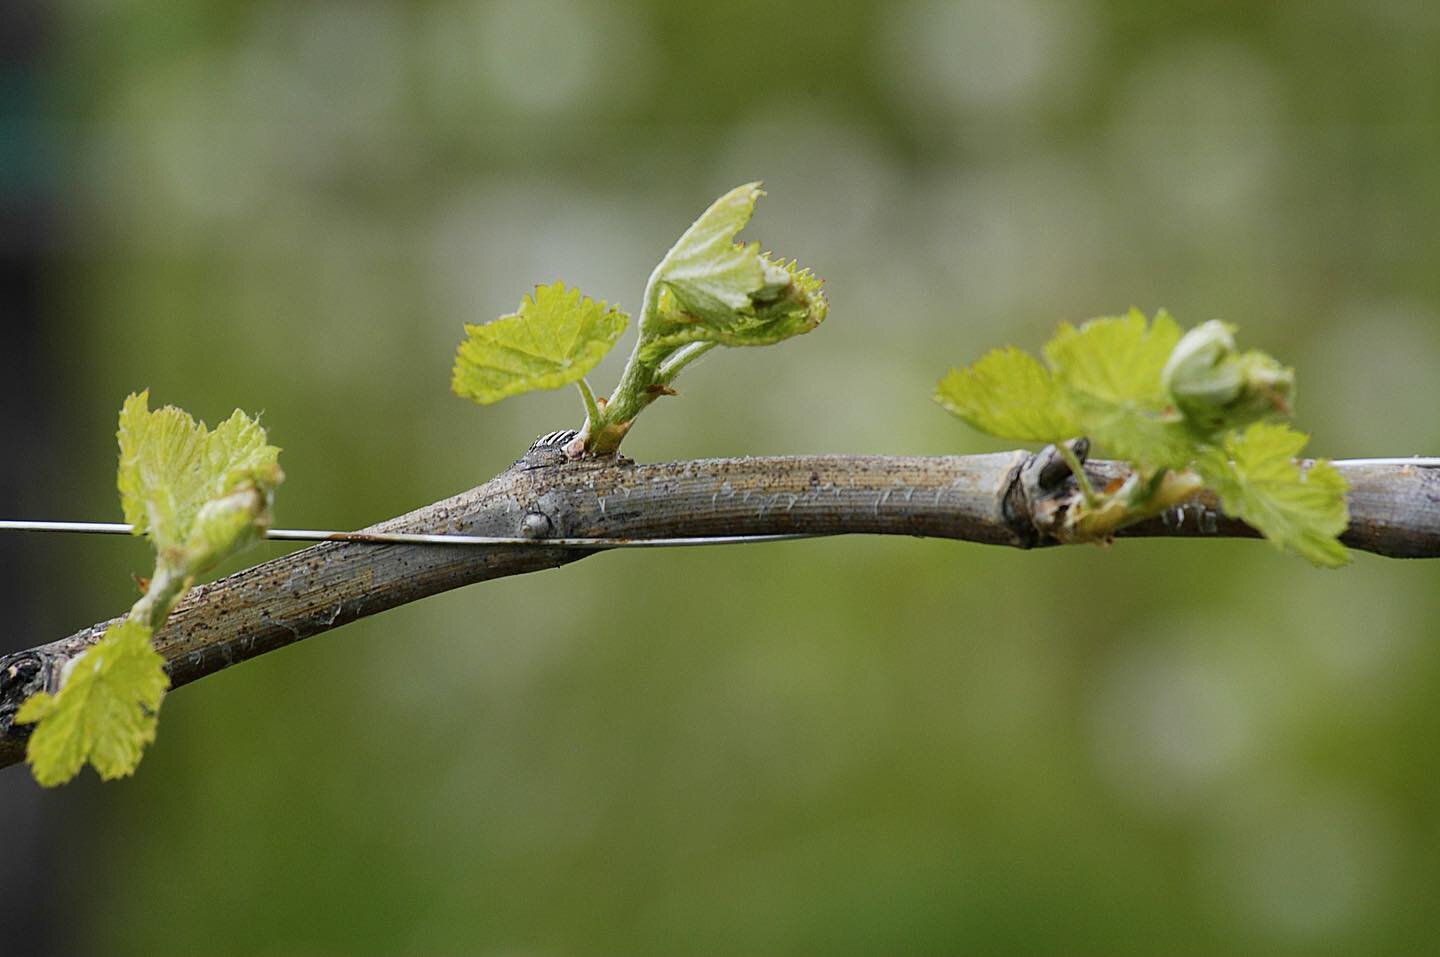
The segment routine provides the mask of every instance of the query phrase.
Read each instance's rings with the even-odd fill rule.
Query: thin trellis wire
[[[338,531],[303,529],[270,529],[265,534],[266,539],[285,541],[336,541],[378,544],[501,546],[517,545],[580,548],[603,548],[676,547],[733,544],[824,537],[825,533],[798,533],[765,535],[699,536],[661,538],[617,538],[597,537],[541,538],[393,532]],[[133,526],[125,523],[0,520],[0,531],[19,531],[133,535]]]
[[[393,532],[340,531],[303,529],[270,529],[265,534],[266,539],[284,541],[337,541],[385,545],[396,544],[490,546],[527,546],[606,549],[704,546],[794,540],[829,536],[834,533],[802,533],[719,536],[690,536],[659,538],[571,537],[519,537]],[[125,523],[15,520],[0,520],[0,531],[17,531],[128,535],[133,533],[133,526]],[[1421,468],[1440,468],[1440,457],[1422,457],[1416,456],[1334,460],[1330,463],[1339,468],[1379,466],[1407,466]]]

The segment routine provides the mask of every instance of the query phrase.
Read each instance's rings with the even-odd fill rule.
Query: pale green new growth
[[[1030,355],[1014,347],[993,350],[967,369],[952,369],[939,384],[934,398],[946,409],[981,431],[997,436],[1025,441],[1048,442],[1059,436],[1078,436],[1082,431],[1070,414],[1066,397],[1052,374]]]
[[[1181,464],[1189,457],[1190,441],[1160,382],[1160,374],[1181,333],[1176,323],[1162,310],[1150,325],[1137,309],[1125,316],[1094,319],[1077,328],[1065,322],[1044,349],[1049,369],[1016,347],[993,351],[969,368],[949,371],[934,396],[945,408],[981,430],[997,436],[1025,441],[1056,442],[1082,434],[1119,457],[1160,465]]]
[[[1091,319],[1077,328],[1069,322],[1061,323],[1054,336],[1044,347],[1045,356],[1066,386],[1108,403],[1146,408],[1163,407],[1168,400],[1159,378],[1171,353],[1181,338],[1181,329],[1165,310],[1161,309],[1147,326],[1146,316],[1137,309],[1131,309],[1126,315]]]
[[[267,444],[265,430],[239,410],[212,432],[181,410],[170,406],[150,411],[147,392],[129,395],[121,410],[117,437],[120,449],[117,483],[125,515],[137,534],[147,534],[157,550],[157,563],[144,593],[124,621],[111,627],[98,643],[67,664],[58,694],[38,693],[25,701],[14,720],[20,723],[38,723],[26,746],[36,781],[48,787],[69,781],[88,760],[105,780],[130,774],[138,764],[145,745],[154,739],[157,711],[169,682],[162,657],[150,647],[150,638],[197,576],[260,537],[267,526],[273,489],[284,479],[277,460],[279,449]]]
[[[789,282],[787,277],[765,262],[757,243],[736,244],[735,237],[751,218],[756,201],[763,193],[758,182],[738,186],[716,200],[682,235],[654,270],[651,282],[662,284],[674,294],[681,307],[701,321],[724,323],[733,313],[750,307],[752,296],[767,290],[778,293]],[[644,339],[654,335],[651,324],[662,320],[660,315],[649,315],[642,322],[640,333]]]
[[[1148,327],[1144,315],[1134,308],[1125,316],[1094,319],[1077,328],[1064,322],[1044,350],[1083,433],[1101,448],[1119,457],[1158,466],[1182,466],[1189,456],[1190,443],[1160,381],[1161,373],[1182,332],[1167,312],[1161,310]]]
[[[1317,461],[1303,469],[1295,461],[1309,438],[1281,423],[1250,424],[1242,433],[1228,435],[1221,448],[1208,448],[1197,458],[1196,469],[1219,496],[1224,512],[1244,520],[1278,547],[1288,548],[1319,565],[1336,567],[1349,561],[1348,551],[1336,539],[1347,527],[1348,515],[1345,502],[1346,482],[1329,462]]]
[[[20,724],[40,722],[27,743],[27,757],[37,783],[52,787],[72,779],[88,760],[105,781],[129,775],[136,769],[145,746],[154,740],[158,710],[169,681],[163,669],[163,660],[150,646],[151,629],[128,618],[110,627],[100,641],[69,664],[69,674],[58,694],[38,693],[25,701],[13,719]]]
[[[1188,422],[1199,431],[1212,431],[1226,425],[1239,426],[1289,409],[1288,400],[1293,387],[1293,372],[1262,352],[1238,353],[1234,338],[1234,327],[1212,319],[1189,331],[1176,346],[1162,372],[1162,384]]]
[[[581,438],[586,452],[596,455],[614,454],[636,416],[658,396],[672,394],[671,383],[684,367],[716,346],[769,345],[812,330],[824,320],[828,307],[818,278],[795,263],[776,260],[761,252],[757,243],[737,244],[734,238],[747,223],[762,192],[757,182],[734,188],[711,205],[681,237],[654,270],[646,287],[637,344],[599,422],[587,422]]]
[[[629,315],[556,282],[548,286],[537,286],[533,295],[524,297],[516,312],[485,324],[466,324],[467,339],[460,344],[453,369],[452,390],[459,395],[487,405],[509,396],[538,389],[555,389],[578,381],[605,356],[628,325]]]
[[[483,325],[468,325],[455,362],[452,387],[457,394],[483,404],[537,388],[554,388],[572,382],[579,386],[588,416],[577,438],[566,449],[571,454],[614,455],[637,415],[659,396],[676,394],[670,386],[681,370],[716,346],[751,346],[772,344],[813,329],[825,319],[827,304],[818,278],[795,262],[773,259],[755,243],[736,243],[736,236],[749,220],[762,191],[758,182],[732,189],[717,200],[686,230],[653,271],[644,292],[637,341],[617,387],[607,399],[596,399],[582,378],[614,344],[628,320],[625,314],[566,291],[562,284],[538,288],[533,299],[525,299],[517,313]]]
[[[659,296],[651,335],[643,340],[642,357],[655,364],[679,347],[692,342],[706,342],[729,346],[756,346],[773,344],[809,331],[823,321],[828,307],[820,288],[821,281],[792,261],[774,266],[774,276],[783,277],[785,284],[776,292],[766,285],[741,309],[700,314],[695,312],[669,287],[663,288]],[[769,269],[769,259],[763,259]]]
[[[642,358],[655,364],[675,348],[690,342],[704,341],[730,346],[767,345],[808,331],[822,322],[828,309],[817,278],[794,262],[775,261],[760,251],[759,243],[736,244],[735,237],[751,218],[756,201],[764,194],[757,182],[735,188],[712,204],[680,238],[655,269],[649,284],[655,305],[643,315],[640,330]]]
[[[170,405],[150,412],[147,391],[128,396],[121,411],[118,434],[120,457],[117,483],[126,520],[134,525],[136,534],[147,534],[160,551],[185,546],[195,528],[197,518],[207,502],[247,489],[255,489],[264,501],[283,478],[277,463],[279,449],[267,444],[264,429],[238,409],[212,432],[183,411]]]
[[[1302,472],[1293,461],[1306,440],[1300,433],[1256,420],[1288,412],[1294,373],[1263,352],[1237,352],[1231,327],[1212,320],[1182,336],[1178,325],[1162,310],[1151,323],[1135,309],[1126,316],[1094,319],[1078,327],[1063,323],[1044,351],[1048,368],[1014,347],[991,352],[969,368],[949,371],[934,396],[948,410],[979,429],[1001,437],[1058,444],[1085,435],[1103,449],[1134,464],[1134,474],[1121,487],[1098,493],[1077,474],[1083,498],[1070,506],[1056,535],[1067,540],[1104,540],[1120,528],[1170,508],[1199,489],[1201,479],[1221,496],[1223,508],[1280,544],[1321,565],[1343,564],[1348,553],[1336,538],[1348,525],[1344,480],[1330,465],[1321,462]]]

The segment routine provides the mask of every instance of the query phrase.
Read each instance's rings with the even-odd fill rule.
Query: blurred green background
[[[831,317],[816,333],[773,349],[720,353],[693,369],[625,444],[638,460],[816,452],[961,453],[1002,448],[945,416],[928,398],[943,371],[1006,341],[1035,348],[1059,320],[1165,305],[1187,326],[1218,316],[1299,369],[1298,422],[1329,457],[1440,453],[1440,6],[1420,0],[1154,4],[1145,0],[912,0],[890,3],[497,0],[439,3],[77,0],[18,6],[4,91],[4,196],[43,224],[5,247],[35,281],[30,325],[5,362],[30,385],[6,407],[12,475],[6,513],[115,520],[113,419],[126,392],[143,387],[214,422],[236,406],[263,412],[288,474],[277,517],[292,527],[358,527],[475,485],[508,465],[538,433],[579,424],[573,392],[542,393],[479,410],[446,391],[460,326],[511,310],[532,284],[560,278],[633,311],[650,268],[690,220],[725,188],[759,177],[769,190],[749,233],[826,277]],[[168,699],[158,740],[133,780],[40,793],[20,768],[2,772],[5,906],[30,930],[24,953],[207,954],[1419,953],[1433,948],[1440,881],[1440,568],[1365,556],[1331,574],[1252,542],[1146,542],[1023,553],[956,543],[856,538],[710,550],[604,555],[557,571],[485,584],[380,615],[215,676]],[[149,558],[143,542],[31,538],[6,544],[18,648],[59,637],[126,607]],[[613,384],[618,355],[590,379]]]

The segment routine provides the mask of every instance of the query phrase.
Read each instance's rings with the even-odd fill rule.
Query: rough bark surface
[[[570,461],[557,445],[540,441],[510,469],[476,488],[374,526],[368,530],[515,536],[547,528],[546,537],[656,538],[719,535],[874,533],[928,536],[1026,548],[1059,544],[1049,530],[1076,494],[1074,482],[1054,450],[939,457],[833,456],[718,459],[638,465],[626,460]],[[467,584],[564,565],[602,549],[508,546],[388,545],[327,541],[192,589],[154,638],[175,687],[353,620]],[[1352,547],[1394,557],[1440,557],[1440,469],[1379,463],[1346,469],[1353,522],[1342,540]],[[57,689],[63,665],[97,641],[110,622],[100,622],[61,640],[0,658],[0,768],[22,760],[26,727],[10,725],[15,711],[30,693]],[[1123,530],[1121,536],[1254,537],[1251,528],[1218,512],[1214,501],[1202,495],[1180,509]],[[1122,463],[1090,462],[1085,470],[1100,485],[1127,473]]]

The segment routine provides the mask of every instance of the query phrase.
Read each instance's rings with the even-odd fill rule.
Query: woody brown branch
[[[1056,545],[1037,517],[1075,493],[1073,480],[1051,460],[1025,452],[939,457],[835,456],[715,459],[639,465],[623,460],[570,460],[560,446],[540,444],[504,473],[471,490],[366,530],[516,536],[545,516],[552,537],[656,538],[719,535],[870,533],[926,536],[1024,548]],[[154,638],[175,687],[359,618],[470,583],[560,566],[598,550],[512,546],[380,545],[327,541],[192,589]],[[1342,539],[1354,548],[1394,557],[1440,557],[1440,469],[1378,463],[1346,469],[1352,523]],[[10,726],[20,702],[37,690],[56,690],[62,666],[98,640],[110,622],[100,622],[60,640],[0,658],[0,767],[22,761],[26,728]],[[1180,510],[1122,530],[1121,536],[1254,537],[1251,528],[1218,512],[1214,500],[1201,496]],[[1127,473],[1123,463],[1089,462],[1085,469],[1100,486]]]

